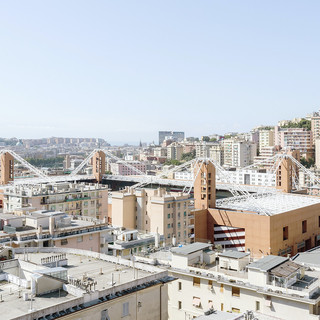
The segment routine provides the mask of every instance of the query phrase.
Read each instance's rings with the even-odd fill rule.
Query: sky
[[[181,1],[169,0],[154,1],[130,0],[89,0],[38,0],[0,0],[0,100],[1,116],[0,137],[35,138],[55,136],[64,137],[101,137],[114,144],[158,141],[158,130],[186,131],[186,136],[200,136],[233,131],[245,132],[259,125],[274,125],[280,120],[303,116],[320,109],[320,18],[320,1],[282,0],[221,0]]]

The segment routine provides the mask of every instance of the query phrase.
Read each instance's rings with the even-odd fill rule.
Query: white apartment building
[[[170,320],[181,320],[190,319],[204,314],[204,312],[212,308],[218,310],[236,313],[244,313],[248,310],[254,311],[258,319],[265,319],[263,316],[289,320],[296,319],[312,320],[319,319],[320,307],[319,271],[311,271],[301,264],[284,257],[270,255],[250,264],[250,253],[230,251],[219,253],[212,251],[211,244],[196,243],[178,248],[172,249],[172,258],[170,263],[169,274],[178,279],[169,285],[169,302],[168,311]]]
[[[206,158],[210,157],[210,151],[211,147],[219,145],[217,142],[210,142],[200,141],[202,142],[195,143],[196,153],[196,157],[199,157]]]
[[[249,169],[247,170],[243,170],[229,171],[228,174],[230,178],[231,176],[231,181],[229,181],[223,180],[218,177],[217,178],[217,182],[229,183],[238,184],[255,185],[259,185],[269,187],[275,187],[276,185],[276,175],[266,172],[266,170],[253,169]]]
[[[103,219],[108,217],[108,186],[97,184],[75,183],[63,182],[61,183],[30,185],[23,185],[5,186],[3,193],[3,213],[10,212],[23,208],[34,208],[40,210],[49,210],[65,212],[68,214],[73,215],[87,216],[103,220]]]
[[[219,144],[212,145],[209,151],[209,156],[212,160],[220,165],[223,165],[224,163],[224,152],[223,145]]]
[[[260,154],[262,150],[264,147],[270,147],[274,146],[274,130],[259,130],[259,150]]]
[[[245,167],[253,163],[254,158],[257,154],[257,144],[247,141],[241,141],[234,139],[227,139],[223,141],[224,157],[224,166],[229,167]]]

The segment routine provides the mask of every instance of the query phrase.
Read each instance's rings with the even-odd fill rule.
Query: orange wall
[[[270,233],[270,217],[261,215],[247,213],[234,211],[230,211],[218,209],[208,209],[208,235],[210,240],[214,242],[213,233],[214,224],[222,225],[241,228],[245,228],[245,248],[250,250],[254,256],[259,256],[268,254],[270,251],[271,238]]]
[[[204,239],[209,239],[208,235],[207,234],[207,218],[208,212],[205,208],[204,210],[196,210],[192,213],[194,213],[194,227],[195,241],[200,241]]]
[[[276,215],[272,216],[270,227],[272,231],[271,246],[272,246],[273,254],[278,254],[278,251],[290,246],[294,247],[293,248],[293,254],[297,253],[297,244],[310,238],[311,238],[311,247],[315,246],[315,236],[320,234],[319,222],[320,210],[320,204],[316,204],[311,206],[310,206]],[[283,227],[288,226],[288,240],[283,240]],[[302,221],[307,219],[307,232],[302,234]]]

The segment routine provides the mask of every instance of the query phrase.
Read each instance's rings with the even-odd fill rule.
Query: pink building
[[[305,154],[309,152],[313,148],[313,144],[312,131],[308,131],[307,129],[303,128],[282,128],[278,126],[275,126],[275,145],[284,148],[288,147],[300,151],[300,153]]]

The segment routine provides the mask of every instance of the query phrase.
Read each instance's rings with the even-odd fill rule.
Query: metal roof
[[[294,262],[290,261],[287,261],[274,268],[270,271],[270,273],[277,277],[288,277],[294,273],[296,273],[301,267],[301,266]]]
[[[248,265],[248,269],[257,269],[263,271],[268,271],[272,269],[289,260],[289,258],[279,256],[269,255],[265,257],[264,257],[259,260]]]
[[[295,210],[313,205],[320,204],[320,198],[313,196],[297,194],[276,193],[254,198],[243,197],[235,198],[230,197],[225,199],[217,200],[217,207],[240,211],[239,210],[249,211],[258,214],[262,213],[261,209],[269,215],[274,215]]]
[[[319,248],[314,248],[306,252],[299,253],[292,258],[293,261],[303,264],[313,266],[320,266],[320,248],[318,247]]]
[[[187,255],[192,253],[198,251],[206,249],[213,246],[211,245],[213,244],[195,242],[191,244],[176,248],[172,248],[171,251],[172,253],[180,255]]]
[[[224,257],[238,259],[240,259],[249,255],[251,254],[249,253],[236,251],[234,250],[230,250],[219,254],[219,256]]]

